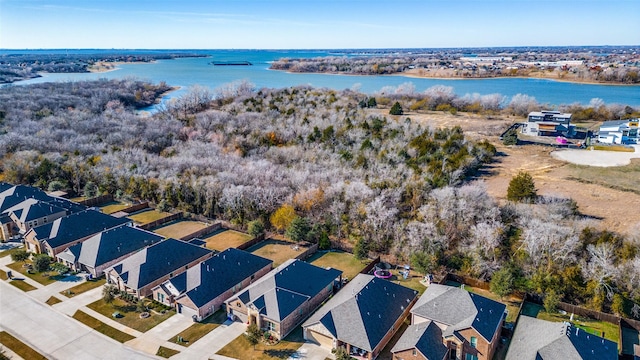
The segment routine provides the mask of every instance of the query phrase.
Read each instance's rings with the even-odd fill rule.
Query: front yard
[[[157,314],[153,311],[149,311],[150,316],[146,318],[140,318],[140,313],[136,311],[136,305],[129,303],[118,297],[116,297],[112,303],[108,304],[102,299],[99,300],[87,305],[87,307],[126,326],[141,332],[146,332],[157,325],[175,314],[173,310],[167,311],[163,314]],[[120,317],[114,318],[112,315],[116,312],[120,313]]]
[[[191,234],[208,226],[206,223],[194,221],[182,220],[178,220],[180,221],[173,222],[168,225],[157,228],[152,231],[158,234],[170,238],[179,239],[183,237]]]
[[[22,358],[30,360],[46,360],[47,358],[21,341],[5,331],[0,331],[0,344],[10,349],[15,353]]]
[[[259,256],[265,257],[274,261],[273,267],[276,267],[287,260],[292,259],[306,250],[306,248],[295,243],[281,240],[268,239],[249,248],[247,251]]]
[[[318,251],[308,259],[306,261],[316,266],[324,268],[329,267],[343,271],[342,277],[345,278],[352,279],[363,270],[366,265],[369,264],[370,260],[359,260],[355,258],[353,254],[341,251]]]
[[[206,247],[209,249],[221,251],[225,250],[229,248],[235,248],[242,244],[243,244],[252,239],[251,235],[240,232],[233,230],[223,229],[210,235],[203,239],[206,243]]]
[[[240,359],[268,360],[279,359],[287,359],[296,352],[298,348],[303,345],[305,341],[302,335],[302,328],[299,326],[283,340],[274,345],[267,345],[261,342],[256,345],[255,348],[251,345],[243,333],[216,353],[217,354],[233,358]]]
[[[17,272],[31,279],[36,281],[41,284],[47,286],[64,277],[53,271],[48,271],[40,273],[33,270],[29,271],[31,265],[33,266],[31,261],[19,261],[6,265],[10,268],[16,272],[12,275],[16,278]]]
[[[122,343],[126,342],[135,338],[134,336],[130,335],[112,327],[85,313],[80,310],[77,310],[72,317],[77,320],[91,328],[113,339]]]
[[[169,339],[167,340],[187,347],[189,346],[222,324],[226,319],[226,312],[223,310],[219,310],[212,315],[200,322],[195,323],[185,330]],[[176,341],[179,338],[183,340],[180,342]]]
[[[64,295],[68,297],[72,297],[101,286],[105,284],[107,280],[104,278],[98,279],[88,280],[80,284],[66,290],[60,292],[60,294]]]

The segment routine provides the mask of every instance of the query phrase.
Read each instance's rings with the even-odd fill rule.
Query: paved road
[[[566,149],[554,151],[551,154],[554,158],[575,164],[599,167],[607,167],[624,166],[629,165],[632,158],[640,158],[640,145],[634,145],[635,149],[635,152],[624,152],[608,151],[594,150],[572,149]]]
[[[136,351],[95,331],[24,294],[19,290],[3,281],[0,282],[0,326],[36,350],[50,358],[59,359],[158,359],[158,357]]]

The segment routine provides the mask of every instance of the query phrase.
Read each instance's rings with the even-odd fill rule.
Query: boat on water
[[[219,66],[248,66],[253,65],[251,62],[247,61],[213,61],[209,63],[210,65]]]

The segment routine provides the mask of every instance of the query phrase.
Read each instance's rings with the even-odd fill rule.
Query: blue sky
[[[306,49],[329,48],[390,48],[579,45],[640,45],[640,0],[333,0],[20,0],[0,0],[0,48],[138,48],[161,49]]]

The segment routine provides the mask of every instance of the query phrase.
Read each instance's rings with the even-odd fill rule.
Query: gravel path
[[[624,166],[629,165],[632,158],[640,158],[640,145],[634,145],[635,153],[627,152],[607,151],[595,150],[571,149],[565,149],[551,152],[551,155],[557,159],[575,164],[600,167],[607,167]]]

